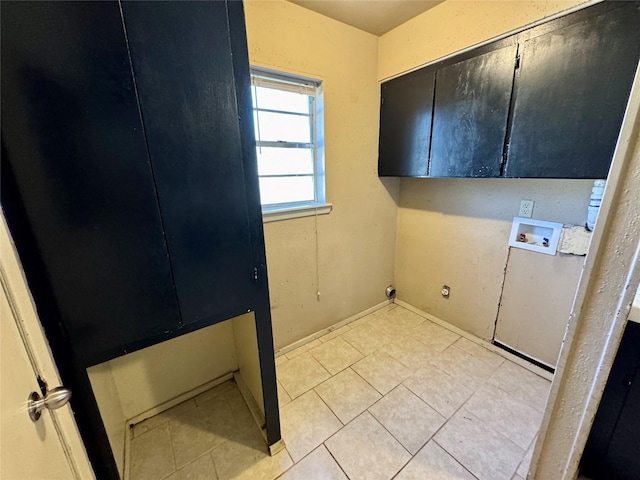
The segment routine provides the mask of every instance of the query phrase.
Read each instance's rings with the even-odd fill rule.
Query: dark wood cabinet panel
[[[0,2],[2,29],[2,108],[1,203],[64,383],[74,391],[71,405],[94,469],[99,479],[119,478],[87,372],[87,367],[247,312],[254,311],[264,408],[264,428],[269,446],[280,440],[280,430],[265,253],[253,132],[248,58],[242,2],[125,2]]]
[[[183,324],[223,320],[250,310],[257,294],[242,156],[242,151],[226,2],[182,2],[124,2],[122,6],[150,155],[154,171]],[[242,133],[252,137],[252,131]]]
[[[445,67],[437,71],[436,78],[435,101],[429,177],[500,177],[503,152],[516,58],[517,46],[513,45],[488,52]]]
[[[583,455],[580,468],[581,473],[597,480],[635,480],[640,470],[640,458],[637,453],[640,442],[640,411],[638,407],[640,401],[640,323],[628,322],[605,387]]]
[[[428,162],[431,133],[435,69],[425,68],[384,83],[381,89],[382,102],[380,117],[379,156],[378,171],[379,176],[396,176],[425,177],[428,173]]]
[[[507,177],[598,178],[606,179],[640,53],[640,2],[623,2],[622,6],[565,27],[525,41],[521,50],[521,64],[516,80],[515,100],[508,159],[505,172]]]
[[[60,318],[78,361],[89,365],[120,355],[137,342],[174,330],[181,324],[150,162],[147,154],[118,2],[2,2],[2,203],[15,236],[18,221],[31,238],[33,250],[26,251],[18,245],[22,258],[40,257],[42,269],[27,277],[34,291],[41,291],[35,283],[46,284],[47,295],[54,299],[56,314],[41,311],[44,323],[56,329]]]

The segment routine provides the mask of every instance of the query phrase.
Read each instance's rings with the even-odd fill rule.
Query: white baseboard
[[[396,299],[395,303],[459,335],[483,347],[540,376],[548,380],[553,380],[553,374],[533,364],[490,343],[477,337],[476,336],[457,327],[433,315],[427,313],[401,300]]]
[[[283,355],[315,340],[354,321],[359,319],[372,313],[392,303],[392,300],[387,300],[367,309],[345,319],[325,329],[319,331],[278,350],[275,354],[276,357]]]

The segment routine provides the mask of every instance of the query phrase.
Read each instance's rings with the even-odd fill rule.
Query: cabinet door
[[[2,203],[48,336],[62,331],[66,342],[65,354],[86,366],[120,355],[151,338],[160,337],[179,328],[180,319],[151,168],[146,149],[118,2],[2,2]]]
[[[500,175],[516,58],[516,45],[495,50],[437,70],[432,143],[429,173],[429,177],[496,177]]]
[[[238,113],[226,2],[123,2],[122,7],[150,156],[154,172],[183,324],[195,328],[229,318],[252,309],[257,291],[254,268]],[[241,134],[254,136],[250,130]]]
[[[640,53],[640,2],[623,2],[623,6],[524,42],[521,55],[521,67],[516,79],[516,94],[506,175],[511,177],[592,178],[606,178],[609,168]]]
[[[431,132],[435,69],[425,68],[384,83],[381,90],[382,100],[380,118],[379,157],[378,170],[379,176],[395,176],[426,177],[428,172],[428,161]]]

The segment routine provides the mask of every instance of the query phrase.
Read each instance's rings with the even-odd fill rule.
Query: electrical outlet
[[[450,287],[444,284],[441,290],[441,293],[443,297],[448,298],[450,294]]]
[[[519,216],[521,217],[530,218],[532,217],[532,213],[534,206],[534,201],[532,200],[521,200],[519,212]]]

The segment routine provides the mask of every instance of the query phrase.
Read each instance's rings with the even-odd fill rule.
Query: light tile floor
[[[219,480],[235,479],[258,480],[378,480],[450,480],[454,479],[517,480],[525,479],[551,382],[506,359],[402,307],[392,304],[276,359],[282,432],[287,449],[270,458],[261,436],[234,383],[228,382],[132,427],[130,480]]]

